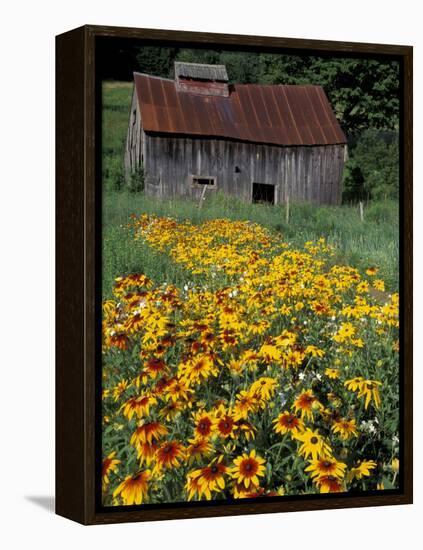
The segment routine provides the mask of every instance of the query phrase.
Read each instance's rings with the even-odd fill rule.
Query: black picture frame
[[[56,510],[58,514],[84,524],[95,524],[310,510],[404,504],[412,503],[413,486],[412,405],[412,185],[413,142],[412,131],[413,48],[408,46],[357,43],[128,28],[108,27],[87,25],[56,36],[56,377]],[[401,485],[399,490],[389,490],[372,494],[312,495],[297,497],[276,497],[236,501],[191,503],[127,507],[102,508],[98,497],[100,456],[99,451],[99,387],[101,381],[99,367],[100,331],[101,217],[99,213],[101,194],[99,170],[101,156],[99,135],[101,115],[96,68],[97,43],[103,40],[140,40],[153,45],[183,45],[187,47],[225,47],[235,49],[265,49],[273,52],[366,56],[382,56],[399,60],[401,73],[400,185],[400,325]]]

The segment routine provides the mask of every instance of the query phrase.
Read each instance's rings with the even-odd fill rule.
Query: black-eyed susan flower
[[[312,390],[303,390],[300,394],[295,400],[293,406],[296,412],[300,412],[301,420],[305,418],[309,420],[314,420],[314,411],[318,410],[323,408],[323,407],[314,394]]]
[[[239,432],[241,434],[245,437],[247,441],[250,441],[254,439],[257,431],[257,429],[252,423],[245,421],[237,421],[236,424],[236,428]]]
[[[365,408],[366,410],[372,401],[376,409],[380,408],[381,401],[380,397],[379,388],[382,384],[380,381],[372,380],[364,380],[360,385],[358,395],[359,398],[364,396],[365,400]]]
[[[220,437],[224,439],[229,438],[234,438],[235,434],[236,424],[231,410],[229,409],[227,410],[222,404],[215,413],[214,423],[216,434]]]
[[[250,489],[247,489],[243,483],[238,483],[234,482],[233,484],[232,491],[233,497],[237,499],[246,498],[247,498],[247,494],[251,491],[257,490],[258,488],[252,485]]]
[[[140,424],[133,433],[130,440],[131,444],[138,448],[140,444],[146,443],[150,444],[154,441],[157,441],[168,434],[168,429],[164,425],[156,421],[151,422],[145,422]]]
[[[377,290],[383,292],[385,291],[385,285],[384,281],[380,279],[377,279],[373,281],[373,287]]]
[[[148,416],[151,406],[157,403],[157,400],[152,395],[143,394],[136,397],[131,398],[122,405],[121,409],[123,409],[123,415],[129,420],[133,419],[134,414],[139,418],[144,416]]]
[[[235,421],[247,419],[249,413],[256,411],[259,405],[258,399],[254,393],[250,391],[242,390],[237,394],[235,403],[234,408],[234,419]]]
[[[259,377],[250,387],[250,391],[257,396],[259,401],[263,403],[263,406],[273,397],[279,382],[275,378],[267,377]]]
[[[324,372],[327,377],[331,379],[336,379],[340,377],[340,370],[337,368],[335,368],[327,367]]]
[[[118,470],[118,465],[122,462],[116,458],[116,451],[113,451],[103,459],[102,466],[102,479],[103,485],[109,485],[109,476],[111,472],[116,473]]]
[[[345,441],[352,437],[357,437],[358,435],[356,424],[356,419],[339,418],[341,419],[334,420],[333,424],[331,428],[334,433],[339,435],[341,439]]]
[[[210,354],[202,354],[204,355],[199,355],[193,358],[189,361],[185,363],[181,363],[179,367],[182,378],[188,382],[188,384],[199,384],[211,376],[215,376],[218,374],[218,370]]]
[[[244,453],[233,460],[234,464],[230,471],[232,476],[238,484],[243,484],[248,489],[250,485],[257,486],[259,485],[259,477],[263,477],[265,474],[265,460],[256,454],[255,448],[248,454]]]
[[[166,400],[170,400],[175,403],[182,401],[188,401],[195,392],[189,386],[186,380],[175,378],[167,385],[164,392]]]
[[[344,491],[342,480],[337,477],[333,475],[324,475],[314,480],[319,489],[321,493],[336,493]]]
[[[187,446],[186,451],[187,456],[189,464],[193,462],[199,461],[205,457],[209,456],[212,452],[213,448],[211,444],[208,439],[204,438],[194,438],[188,440],[189,445]]]
[[[150,466],[154,459],[159,446],[157,442],[153,440],[151,443],[142,443],[138,442],[136,446],[137,456],[140,462],[141,466],[145,463],[148,466]]]
[[[331,451],[331,447],[318,432],[317,430],[312,430],[307,427],[305,431],[294,434],[294,438],[301,442],[298,452],[307,459],[310,455],[313,460],[330,455]]]
[[[186,484],[185,485],[185,489],[187,493],[187,500],[190,501],[195,497],[200,495],[201,487],[199,482],[200,478],[199,476],[193,477],[192,473],[197,472],[197,470],[194,471],[187,474]]]
[[[113,388],[112,393],[113,397],[115,401],[118,401],[120,398],[130,386],[130,384],[128,380],[122,379],[124,380],[119,381],[117,385]]]
[[[305,468],[305,472],[310,472],[310,476],[314,479],[318,479],[324,476],[328,476],[329,475],[334,476],[340,479],[344,477],[346,466],[346,464],[338,461],[331,456],[327,456],[320,458],[311,460],[309,466]]]
[[[356,329],[352,323],[350,322],[346,322],[341,324],[341,326],[333,338],[337,343],[343,343],[347,341],[353,337],[356,333]]]
[[[185,449],[182,443],[174,440],[170,440],[172,441],[167,441],[161,444],[157,451],[155,456],[157,464],[159,468],[175,468],[180,466],[182,461],[185,456]]]
[[[357,465],[351,469],[348,475],[349,479],[362,479],[363,477],[367,477],[371,475],[372,470],[374,470],[377,466],[377,462],[370,460],[363,460],[359,461]]]
[[[164,375],[168,371],[168,367],[163,359],[159,357],[153,357],[147,360],[145,371],[154,379],[159,375]]]
[[[344,385],[351,391],[357,392],[359,398],[364,397],[365,399],[365,408],[366,410],[372,401],[376,409],[380,408],[381,399],[380,401],[379,387],[382,383],[380,381],[363,379],[363,377],[357,377],[350,380],[345,381]]]
[[[263,344],[259,351],[259,357],[264,359],[266,362],[270,363],[274,362],[279,364],[282,358],[282,353],[280,349],[276,346],[272,344]]]
[[[310,355],[313,357],[318,358],[324,357],[325,353],[324,350],[321,349],[316,346],[312,345],[310,345],[305,348],[305,354]]]
[[[183,402],[175,402],[171,401],[159,410],[159,417],[169,422],[173,421],[179,416],[186,406]]]
[[[294,414],[293,414],[288,411],[283,411],[277,418],[273,420],[275,432],[283,435],[287,433],[291,433],[292,434],[300,432],[304,430],[304,425],[303,421]]]
[[[214,419],[212,415],[202,410],[193,413],[194,423],[194,433],[195,437],[205,438],[209,438],[213,435],[214,431]]]
[[[361,384],[364,380],[364,378],[360,376],[347,380],[344,383],[348,390],[352,391],[356,391],[359,390]]]
[[[268,321],[264,319],[261,319],[250,322],[248,326],[248,331],[252,334],[257,335],[261,335],[265,333],[267,329],[269,329],[270,325],[269,321]]]
[[[151,393],[155,396],[163,396],[166,389],[169,385],[170,381],[167,376],[163,376],[157,380],[152,387],[152,389]]]
[[[120,496],[124,505],[128,505],[141,504],[146,498],[148,494],[148,482],[151,472],[148,470],[138,472],[138,473],[133,476],[127,476],[123,482],[117,487],[113,493],[114,498]]]
[[[199,499],[204,495],[207,500],[211,500],[213,492],[219,492],[225,488],[225,474],[227,474],[228,470],[227,466],[223,462],[223,458],[221,455],[207,466],[191,472],[188,475],[188,482],[187,487],[188,491],[194,491],[198,493]]]
[[[111,331],[106,339],[106,343],[111,347],[116,347],[122,351],[127,349],[129,345],[130,341],[128,336],[123,327],[119,329],[116,326],[116,329]]]
[[[138,389],[142,386],[146,385],[148,381],[148,375],[147,371],[143,370],[142,369],[132,381],[136,388]]]

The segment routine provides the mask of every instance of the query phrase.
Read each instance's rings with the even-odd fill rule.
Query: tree
[[[175,48],[160,48],[153,46],[142,46],[144,47],[139,47],[135,56],[136,65],[135,69],[136,71],[166,78],[170,78],[173,76],[174,66],[174,61],[178,50]]]
[[[351,156],[346,165],[344,180],[344,200],[397,199],[399,191],[399,146],[398,133],[394,131],[384,132],[372,129],[364,131],[359,138],[356,145],[351,151]]]

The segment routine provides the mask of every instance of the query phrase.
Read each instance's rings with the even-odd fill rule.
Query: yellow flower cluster
[[[370,490],[388,486],[392,460],[397,460],[398,340],[398,294],[387,295],[381,282],[372,281],[377,268],[369,268],[364,275],[352,267],[333,264],[334,248],[323,239],[305,244],[303,249],[294,249],[278,235],[255,223],[217,219],[198,224],[144,214],[133,222],[134,239],[149,245],[153,255],[166,255],[188,275],[186,284],[157,284],[144,274],[132,274],[116,278],[113,297],[103,303],[103,501],[105,505],[150,503],[203,499],[246,498],[355,490]],[[391,447],[386,446],[387,434],[393,436]]]

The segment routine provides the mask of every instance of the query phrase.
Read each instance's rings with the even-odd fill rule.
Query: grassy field
[[[323,237],[336,246],[336,263],[346,263],[362,269],[371,266],[377,266],[389,290],[398,290],[399,235],[398,230],[398,204],[393,201],[371,203],[365,206],[363,223],[361,222],[357,205],[346,205],[335,207],[318,207],[307,204],[292,204],[289,224],[285,224],[285,207],[250,204],[222,196],[207,200],[200,210],[196,203],[180,200],[153,200],[140,194],[126,192],[123,186],[122,168],[123,150],[127,127],[132,90],[132,83],[106,82],[103,86],[103,232],[103,290],[105,296],[109,296],[115,276],[136,272],[143,272],[158,281],[168,280],[181,285],[186,281],[187,274],[171,263],[167,257],[156,253],[139,243],[135,244],[129,231],[125,229],[131,214],[152,213],[174,217],[179,220],[190,219],[196,222],[216,218],[228,218],[232,220],[251,220],[282,234],[287,241],[296,247],[301,247],[305,241]]]

